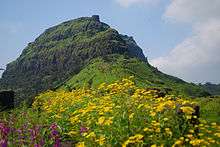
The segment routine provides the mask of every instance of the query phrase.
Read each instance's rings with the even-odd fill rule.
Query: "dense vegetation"
[[[195,100],[167,95],[161,98],[157,90],[151,90],[147,88],[138,88],[132,76],[127,79],[123,79],[117,82],[110,84],[103,83],[96,88],[83,88],[74,90],[70,92],[59,89],[58,91],[49,91],[38,96],[33,104],[32,108],[26,108],[14,110],[10,113],[2,113],[0,125],[0,144],[12,146],[16,145],[23,146],[48,146],[53,145],[57,147],[61,145],[92,146],[172,146],[220,146],[220,117],[219,109],[220,103],[220,98],[210,99],[195,99]],[[198,104],[201,108],[201,116],[195,111]],[[205,111],[209,111],[209,114],[217,112],[216,118],[209,115],[206,115]]]

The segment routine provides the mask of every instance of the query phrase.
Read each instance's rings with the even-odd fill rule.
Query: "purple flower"
[[[57,124],[53,123],[50,127],[50,129],[53,129],[51,130],[56,129],[57,129]]]
[[[10,128],[5,125],[6,124],[0,123],[0,130],[3,136],[7,136],[9,133],[10,132]]]
[[[56,130],[52,130],[51,134],[53,135],[51,136],[55,136],[59,135],[59,132]]]
[[[81,134],[84,133],[88,132],[88,128],[84,127],[80,127],[80,132]]]
[[[5,125],[4,123],[0,123],[0,134],[1,138],[0,143],[1,147],[7,147],[7,145],[8,139],[7,141],[8,137],[8,136],[10,132],[10,128]]]
[[[15,130],[19,133],[22,133],[22,130],[20,129]]]
[[[60,147],[61,146],[61,142],[60,138],[56,138],[55,141],[54,147]]]
[[[3,139],[0,141],[0,146],[3,147],[7,147],[7,140]]]
[[[60,145],[61,140],[59,136],[59,131],[56,129],[58,129],[58,125],[57,124],[53,124],[50,126],[51,132],[51,137],[53,138],[54,142],[55,142],[54,147],[60,147],[61,143]]]
[[[42,138],[40,141],[40,145],[43,146],[45,143],[44,139]]]
[[[36,131],[34,129],[30,129],[30,130],[31,141],[34,142],[35,138],[36,140],[37,135]]]

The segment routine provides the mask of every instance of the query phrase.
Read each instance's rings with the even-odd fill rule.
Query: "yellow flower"
[[[196,114],[195,116],[194,114],[193,118],[197,118]]]
[[[86,137],[86,138],[95,137],[96,136],[94,132],[89,133]]]
[[[102,125],[104,123],[105,119],[104,115],[103,117],[102,115],[98,120],[98,124]]]
[[[71,132],[67,133],[67,135],[74,136],[79,133],[76,131],[72,131],[74,130],[70,131]]]
[[[139,110],[143,105],[144,107],[144,104],[140,104],[138,107]]]
[[[61,107],[59,111],[60,112],[62,113],[63,112],[66,110],[65,108]]]
[[[72,124],[74,124],[78,122],[79,120],[79,115],[75,115],[77,116],[74,116],[69,119]]]
[[[85,143],[84,142],[80,142],[76,144],[76,147],[85,147]]]
[[[215,133],[214,135],[220,138],[220,133]]]
[[[154,117],[156,114],[156,112],[151,111],[150,114],[150,116]]]
[[[194,146],[198,146],[202,144],[203,142],[204,144],[204,140],[200,139],[193,139],[195,140],[191,140],[190,143],[191,144]]]
[[[106,120],[104,124],[106,125],[110,125],[114,122],[112,121],[113,117],[110,117],[110,118]]]
[[[165,131],[170,131],[170,128],[165,128]]]
[[[184,113],[188,114],[192,114],[195,110],[191,107],[187,106],[184,106],[180,108]]]
[[[126,147],[129,143],[129,140],[125,141],[122,145],[122,147]]]
[[[63,118],[59,115],[57,114],[56,113],[55,118],[59,119]]]
[[[214,122],[210,124],[213,126],[215,126],[218,125]]]
[[[157,133],[160,133],[161,129],[160,131],[160,128],[158,128],[154,131]]]
[[[134,136],[129,137],[129,140],[132,140],[136,142],[142,141],[142,139],[144,136],[140,134],[137,134]]]
[[[111,107],[104,107],[104,112],[108,112],[111,111]]]
[[[190,129],[189,132],[190,133],[194,133],[194,130]]]
[[[101,137],[95,141],[98,142],[100,146],[101,145],[104,145],[105,141],[105,137],[102,135],[103,136],[99,136]]]
[[[129,119],[132,119],[134,115],[134,113],[132,113],[129,115]]]
[[[149,128],[145,128],[143,129],[145,133],[146,132],[150,130]]]
[[[133,143],[140,143],[144,141],[142,140],[144,136],[140,134],[137,134],[134,136],[129,137],[129,139],[125,141],[122,145],[122,147],[126,147],[128,144]]]
[[[186,119],[188,119],[188,120],[192,118],[192,116],[190,115],[186,115]]]
[[[207,138],[210,143],[211,143],[215,142],[213,138],[207,137],[209,138]]]
[[[188,134],[185,136],[191,139],[193,138],[193,135],[192,134]]]
[[[174,144],[173,143],[172,147],[175,147],[177,144],[178,146],[183,144],[183,141],[181,140],[176,140]]]
[[[172,136],[172,130],[171,132],[170,128],[165,128],[166,135],[167,133],[168,135]]]
[[[167,118],[162,119],[165,121],[166,121],[170,120]]]

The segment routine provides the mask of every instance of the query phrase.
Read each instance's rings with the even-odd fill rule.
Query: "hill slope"
[[[201,85],[201,86],[211,94],[214,95],[218,95],[219,97],[220,93],[220,84],[217,84],[208,83]]]
[[[134,58],[126,57],[122,55],[110,55],[108,56],[102,57],[94,59],[94,60],[76,75],[71,78],[65,82],[60,88],[69,90],[76,89],[84,87],[96,87],[102,83],[108,83],[106,84],[112,83],[123,78],[127,78],[131,76],[134,76],[136,84],[141,87],[156,88],[170,94],[181,95],[196,97],[208,95],[208,93],[204,91],[201,87],[197,86],[198,85],[188,83],[178,78],[171,76],[165,74],[159,71],[148,63]]]

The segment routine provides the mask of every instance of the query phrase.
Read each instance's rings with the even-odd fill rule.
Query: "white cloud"
[[[210,0],[174,0],[168,7],[164,15],[166,19],[179,22],[187,22],[191,24],[193,29],[193,35],[185,39],[173,49],[171,51],[168,55],[154,59],[150,62],[161,70],[165,72],[182,78],[189,81],[198,82],[202,82],[209,81],[217,83],[220,83],[220,35],[220,1],[218,0],[208,1]],[[218,7],[219,9],[215,8]]]
[[[118,2],[121,6],[126,7],[128,7],[135,4],[146,4],[149,5],[147,4],[153,5],[158,3],[160,1],[158,0],[116,0],[116,2]]]
[[[220,0],[172,0],[171,4],[168,6],[164,16],[170,20],[172,20],[180,22],[189,22],[194,23],[207,21],[211,19],[220,19]]]

